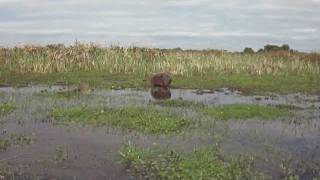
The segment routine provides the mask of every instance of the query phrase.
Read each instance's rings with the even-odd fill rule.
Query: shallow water
[[[149,91],[140,91],[127,89],[121,90],[96,90],[86,95],[69,99],[38,96],[34,94],[45,90],[49,92],[54,92],[70,89],[63,86],[34,86],[17,88],[9,87],[0,87],[0,102],[11,102],[17,105],[17,110],[7,116],[1,118],[1,137],[8,137],[12,134],[34,134],[36,141],[30,145],[20,146],[12,146],[8,149],[0,153],[0,161],[7,164],[17,173],[17,177],[30,177],[74,179],[128,179],[129,177],[125,169],[119,162],[118,152],[122,145],[130,140],[141,146],[151,146],[155,144],[189,152],[195,147],[204,147],[213,145],[217,136],[222,136],[221,146],[226,156],[235,156],[241,154],[256,155],[256,169],[264,172],[271,178],[279,179],[284,174],[279,169],[279,163],[286,162],[303,180],[317,175],[312,171],[320,170],[320,97],[300,94],[293,94],[285,95],[271,94],[263,96],[243,96],[241,92],[224,89],[207,93],[199,93],[199,91],[187,89],[171,89],[171,99],[178,99],[202,103],[211,106],[236,103],[291,106],[295,112],[294,117],[271,120],[262,120],[258,119],[242,120],[216,121],[203,117],[190,108],[171,108],[171,110],[191,118],[196,122],[200,122],[204,128],[189,127],[185,134],[176,136],[152,136],[134,132],[125,132],[106,127],[92,128],[94,127],[69,126],[55,125],[48,114],[54,108],[77,106],[102,107],[149,106],[151,101],[155,101]]]

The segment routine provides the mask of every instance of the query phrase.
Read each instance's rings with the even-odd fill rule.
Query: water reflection
[[[157,100],[163,100],[170,99],[171,97],[171,92],[169,87],[152,87],[151,92],[152,97]]]

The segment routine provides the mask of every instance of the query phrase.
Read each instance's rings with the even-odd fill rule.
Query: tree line
[[[281,51],[291,51],[290,46],[288,44],[284,44],[281,46],[269,44],[265,45],[263,49],[259,49],[257,52],[257,53],[266,52]],[[246,47],[245,49],[244,47],[243,53],[248,54],[252,54],[256,53],[252,48]]]

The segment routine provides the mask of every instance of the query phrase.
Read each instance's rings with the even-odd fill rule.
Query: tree
[[[245,54],[253,54],[256,52],[251,48],[246,47],[243,52]]]
[[[278,46],[276,45],[272,45],[268,44],[264,46],[264,51],[268,52],[271,51],[278,51],[282,49]]]
[[[289,51],[290,49],[289,45],[288,44],[284,44],[281,46],[281,50],[285,51]]]

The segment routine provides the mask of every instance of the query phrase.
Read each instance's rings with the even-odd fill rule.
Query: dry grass
[[[229,74],[237,73],[255,75],[315,75],[320,74],[320,54],[314,53],[310,54],[294,52],[283,52],[261,53],[250,55],[245,55],[238,53],[229,53],[221,51],[199,51],[165,50],[157,49],[132,47],[128,48],[118,47],[110,47],[106,48],[92,44],[76,43],[68,48],[62,45],[52,45],[44,47],[28,45],[23,47],[5,48],[0,48],[0,66],[11,72],[20,73],[48,73],[61,72],[101,70],[109,73],[136,74],[150,74],[160,72],[168,72],[177,75],[191,76],[194,75],[207,75],[211,72]]]

